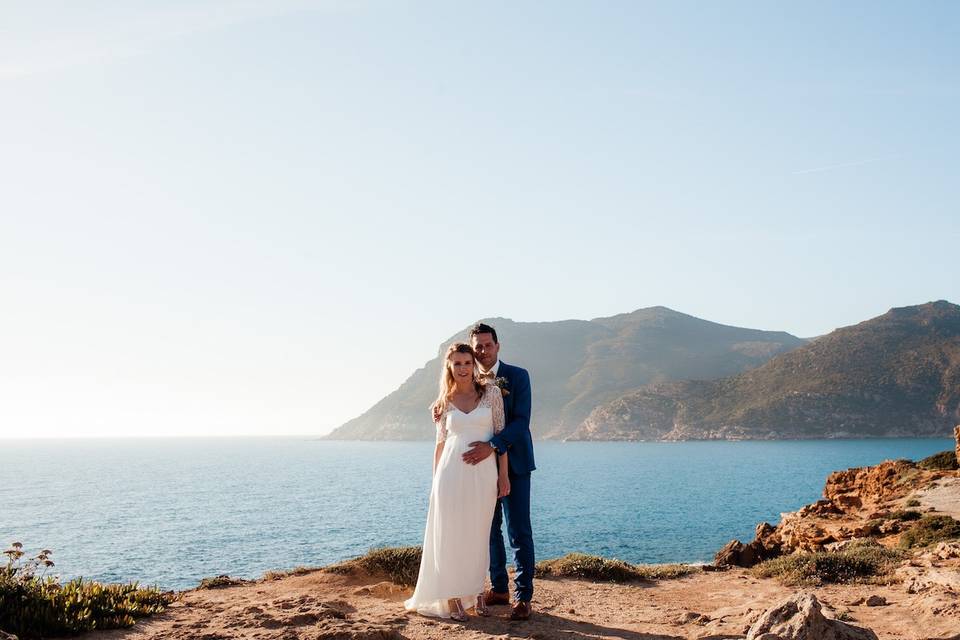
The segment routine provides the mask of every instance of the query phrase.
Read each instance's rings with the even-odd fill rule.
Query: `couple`
[[[500,524],[505,516],[516,568],[515,585],[516,590],[511,619],[528,620],[533,592],[534,553],[530,516],[530,477],[535,468],[530,430],[531,389],[527,370],[498,361],[499,344],[495,328],[480,322],[470,330],[470,344],[456,343],[448,348],[441,371],[439,396],[432,408],[437,431],[430,499],[417,585],[413,596],[404,603],[406,610],[462,621],[466,620],[466,609],[474,607],[478,615],[489,615],[488,605],[510,603],[505,548]],[[492,589],[484,592],[485,575],[489,567]]]

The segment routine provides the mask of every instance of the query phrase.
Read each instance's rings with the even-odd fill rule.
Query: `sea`
[[[64,580],[78,576],[107,582],[134,581],[167,589],[191,589],[203,578],[225,574],[250,579],[269,571],[334,563],[378,547],[421,544],[426,519],[433,447],[431,442],[335,442],[302,437],[244,438],[0,440],[0,545],[20,541],[29,555],[50,548],[56,574]],[[919,459],[954,447],[951,439],[847,440],[644,443],[536,442],[537,469],[532,478],[532,520],[538,560],[578,551],[639,563],[706,562],[730,539],[751,540],[756,525],[819,499],[829,472],[899,458]]]

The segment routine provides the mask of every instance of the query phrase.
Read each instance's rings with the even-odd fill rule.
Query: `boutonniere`
[[[509,380],[505,377],[498,377],[494,380],[494,384],[500,389],[503,396],[509,395],[509,391],[508,388],[509,384]]]

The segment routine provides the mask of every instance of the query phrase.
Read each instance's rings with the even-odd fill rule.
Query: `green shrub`
[[[868,521],[865,525],[865,535],[875,535],[880,533],[880,527],[885,522],[881,519],[873,519]]]
[[[898,487],[910,486],[915,484],[921,472],[918,468],[912,466],[910,467],[905,467],[900,469],[894,481],[894,485]]]
[[[250,581],[238,578],[234,578],[227,575],[220,575],[213,577],[203,578],[197,588],[200,589],[212,589],[243,585],[248,583]]]
[[[753,568],[754,575],[763,578],[775,577],[788,586],[816,586],[829,583],[883,582],[905,555],[902,551],[887,549],[872,541],[864,541],[847,547],[841,551],[833,552],[796,553],[766,561]]]
[[[957,470],[958,466],[957,453],[951,450],[941,452],[920,460],[917,464],[921,468],[932,471],[939,470]]]
[[[903,548],[924,547],[938,542],[960,538],[960,522],[949,516],[943,515],[924,515],[915,525],[901,535],[899,546]]]
[[[399,585],[411,587],[416,585],[421,557],[421,547],[386,548],[375,549],[363,556],[322,568],[323,571],[342,574],[348,574],[360,570],[370,573],[387,575],[391,581]]]
[[[579,553],[572,553],[556,559],[542,561],[536,565],[537,577],[565,577],[608,582],[623,582],[678,578],[700,571],[699,567],[681,564],[653,565],[635,565],[616,559],[608,559],[597,556]]]
[[[62,584],[53,576],[46,575],[46,571],[54,566],[49,549],[25,561],[21,543],[13,543],[10,549],[3,553],[9,557],[6,566],[0,568],[0,629],[27,638],[72,634],[99,629],[119,628],[132,626],[138,618],[163,611],[172,599],[172,595],[164,593],[155,587],[141,588],[138,583],[122,584],[102,584],[78,578]]]
[[[906,501],[905,506],[908,507],[919,507],[921,503],[918,499],[910,499]]]
[[[903,521],[910,521],[919,520],[922,516],[921,512],[910,510],[900,510],[893,512],[889,515],[889,519]]]

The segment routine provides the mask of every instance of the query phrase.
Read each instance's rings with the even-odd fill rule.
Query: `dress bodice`
[[[450,403],[437,424],[437,442],[443,441],[454,435],[460,436],[468,433],[473,439],[487,441],[504,427],[504,412],[502,394],[499,388],[492,384],[484,387],[484,393],[478,405],[470,413],[465,413]]]
[[[490,407],[478,406],[469,413],[465,413],[454,407],[446,416],[445,428],[447,432],[447,437],[468,435],[476,439],[487,440],[494,435],[492,416],[492,411]]]

